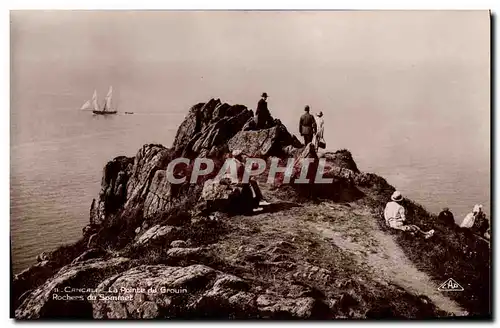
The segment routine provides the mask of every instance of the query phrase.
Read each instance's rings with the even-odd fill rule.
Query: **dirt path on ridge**
[[[356,220],[336,220],[332,222],[309,222],[309,227],[331,241],[339,247],[353,254],[361,264],[369,268],[373,274],[373,278],[381,282],[391,282],[400,286],[409,292],[418,295],[425,295],[440,309],[456,316],[468,315],[456,302],[437,290],[438,287],[425,272],[420,271],[407,257],[401,248],[397,245],[392,236],[380,230],[375,220],[369,212],[361,208],[357,208],[352,210],[356,217]],[[325,214],[335,209],[327,204],[322,204]],[[361,232],[358,227],[364,227]]]

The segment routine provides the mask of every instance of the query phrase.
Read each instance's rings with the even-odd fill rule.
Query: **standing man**
[[[314,134],[315,135],[317,128],[316,124],[315,119],[309,112],[310,108],[309,105],[306,105],[304,111],[305,109],[305,113],[301,116],[299,124],[299,131],[302,136],[303,136],[305,145],[307,146],[313,139]]]
[[[265,92],[261,94],[261,99],[259,100],[255,114],[255,120],[257,128],[258,129],[268,128],[267,127],[271,120],[271,117],[270,112],[268,108],[267,101],[268,96],[266,92]]]

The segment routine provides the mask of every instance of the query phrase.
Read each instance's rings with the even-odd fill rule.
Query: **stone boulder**
[[[360,172],[353,158],[351,153],[347,150],[343,149],[344,150],[339,150],[335,152],[327,152],[322,155],[322,157],[326,158],[328,163],[333,166],[336,166],[342,168],[348,169],[356,173]]]
[[[74,259],[71,263],[72,264],[89,260],[105,256],[107,254],[106,251],[100,248],[90,248]]]
[[[242,213],[252,210],[254,204],[253,195],[250,187],[246,184],[237,183],[228,178],[219,179],[210,179],[205,181],[202,192],[201,191],[200,201],[206,202],[206,207],[209,212],[238,212]]]
[[[264,318],[285,319],[297,318],[298,319],[303,319],[312,318],[317,302],[313,297],[290,298],[277,297],[272,295],[265,294],[259,296],[256,301],[259,311]]]
[[[199,104],[191,108],[191,109],[179,128],[174,139],[173,148],[179,156],[193,158],[197,156],[205,156],[216,151],[217,148],[223,146],[233,136],[240,131],[248,120],[253,117],[253,112],[242,105],[230,105],[226,103],[222,103],[219,99],[212,99],[205,103]]]
[[[59,272],[29,294],[15,312],[15,319],[59,318],[63,317],[80,318],[90,318],[92,313],[87,298],[91,289],[97,287],[98,283],[106,278],[119,272],[128,269],[129,259],[125,258],[113,258],[107,261],[99,260],[90,260],[69,265],[62,268]]]
[[[215,270],[203,265],[193,265],[185,267],[177,267],[162,265],[146,265],[134,268],[109,278],[101,283],[97,289],[96,294],[102,293],[109,290],[116,291],[115,295],[125,300],[112,301],[98,300],[93,302],[93,314],[95,319],[106,319],[177,318],[226,318],[235,313],[239,316],[245,316],[244,306],[241,302],[229,302],[231,297],[241,292],[248,290],[248,284],[241,279]],[[253,300],[251,296],[249,302]]]
[[[161,238],[174,240],[178,231],[178,227],[155,225],[143,233],[137,236],[135,244],[138,245],[143,245],[148,243],[151,241]]]
[[[277,119],[277,125],[268,129],[254,130],[246,130],[238,132],[236,135],[229,140],[228,145],[229,151],[240,150],[247,156],[256,157],[268,157],[274,155],[279,155],[283,153],[282,149],[285,147],[290,146],[294,148],[299,148],[303,146],[295,136],[290,134],[284,125]]]
[[[184,248],[188,247],[188,243],[186,241],[182,240],[174,240],[176,241],[172,241],[170,245],[173,248]]]

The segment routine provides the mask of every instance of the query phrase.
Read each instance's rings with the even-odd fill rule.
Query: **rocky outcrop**
[[[203,316],[204,310],[207,306],[203,300],[213,291],[217,281],[227,276],[222,273],[202,265],[194,265],[186,267],[173,267],[161,265],[155,266],[140,266],[105,280],[98,287],[96,293],[102,293],[109,290],[115,290],[117,297],[127,298],[127,301],[104,301],[98,300],[93,303],[93,310],[94,318],[128,319],[145,318],[175,318],[179,317],[190,318]],[[214,311],[207,311],[206,316],[218,316]],[[233,290],[234,295],[240,290]],[[222,293],[217,293],[214,297]]]
[[[216,151],[217,147],[224,145],[229,139],[242,129],[245,124],[253,115],[252,111],[241,105],[230,105],[226,103],[222,103],[219,99],[212,99],[206,103],[197,105],[192,107],[185,119],[181,124],[174,140],[173,147],[180,156],[192,158],[196,156],[205,156]]]
[[[102,224],[108,216],[115,214],[121,208],[127,197],[127,183],[130,176],[132,161],[132,159],[124,156],[120,156],[107,163],[103,171],[103,176],[101,184],[101,190],[97,202],[94,200],[91,207],[90,214],[91,212],[90,223],[93,224]]]
[[[347,150],[343,149],[344,150],[339,150],[335,152],[326,152],[322,157],[326,158],[330,165],[350,170],[355,173],[360,173],[354,160],[351,153]]]
[[[173,151],[160,145],[145,145],[138,152],[134,159],[133,166],[127,188],[127,192],[128,196],[124,206],[129,211],[140,206],[144,206],[143,213],[149,213],[154,212],[154,206],[160,206],[164,203],[154,201],[154,194],[159,193],[163,190],[168,193],[169,184],[165,183],[160,183],[159,178],[167,167],[169,162],[174,158]],[[150,190],[154,180],[155,183],[152,190]],[[153,195],[149,195],[152,191]]]
[[[96,287],[99,282],[111,275],[115,274],[121,270],[126,270],[129,260],[125,258],[114,258],[106,261],[102,260],[90,260],[69,265],[61,269],[58,273],[32,292],[29,295],[18,308],[15,313],[16,319],[56,318],[60,317],[87,318],[91,316],[91,312],[87,298],[91,289]]]
[[[146,231],[142,234],[136,237],[135,245],[142,245],[154,240],[161,238],[168,238],[170,235],[170,239],[173,240],[178,229],[178,228],[170,226],[165,226],[155,225]]]
[[[193,106],[180,126],[171,149],[155,144],[144,145],[134,157],[116,157],[105,166],[99,196],[92,203],[89,223],[83,230],[83,237],[77,244],[62,247],[57,251],[41,254],[36,265],[13,278],[13,295],[16,318],[23,319],[69,317],[106,319],[205,318],[238,318],[303,319],[415,317],[419,318],[440,314],[431,303],[400,289],[388,280],[375,278],[344,249],[357,246],[360,254],[372,246],[365,238],[383,205],[394,189],[382,178],[374,174],[360,172],[349,151],[343,150],[318,155],[311,144],[305,146],[277,119],[269,129],[256,129],[252,111],[241,105],[230,105],[215,99]],[[291,156],[294,164],[290,184],[284,183],[281,172],[270,185],[261,183],[261,188],[271,204],[257,214],[251,210],[255,205],[250,187],[227,179],[218,180],[209,175],[195,183],[171,184],[167,179],[167,165],[177,157],[210,157],[219,162],[235,149],[244,155],[262,158],[268,162],[278,159],[283,167]],[[472,244],[456,236],[451,243],[440,241],[440,253],[430,244],[397,236],[414,261],[419,261],[415,254],[423,249],[433,256],[427,264],[436,266],[443,262],[439,254],[452,253],[459,260],[462,253],[456,245]],[[469,257],[453,275],[463,281],[470,281],[459,275],[469,270],[469,262],[487,266],[487,249],[480,245],[464,246],[463,255]],[[423,208],[405,200],[408,217],[435,222]],[[173,173],[177,176],[189,176],[192,166],[179,165]],[[474,282],[484,296],[486,289],[478,281],[487,281],[487,271],[480,269],[481,278]],[[314,183],[317,171],[324,160],[322,179],[332,180],[323,184]],[[347,225],[348,238],[342,235],[333,226]],[[307,175],[301,176],[303,160],[310,160]],[[450,267],[436,269],[440,277],[449,273]],[[299,183],[300,178],[307,178],[310,183]],[[476,302],[473,294],[466,302]],[[366,226],[359,226],[359,220],[364,220]],[[374,305],[388,303],[381,309]],[[475,256],[481,259],[468,261]]]
[[[316,306],[319,301],[311,297],[291,298],[286,298],[252,292],[252,286],[246,281],[233,275],[227,274],[203,265],[193,265],[185,267],[175,267],[162,265],[137,267],[109,278],[98,286],[96,294],[102,293],[109,290],[116,291],[116,299],[122,299],[127,301],[107,301],[97,300],[93,302],[93,310],[94,318],[127,319],[182,318],[276,318],[310,318],[314,316]]]
[[[228,178],[223,178],[221,179],[210,179],[205,182],[203,188],[200,198],[200,201],[204,202],[209,213],[210,212],[215,212],[220,211],[220,212],[243,213],[251,210],[254,204],[252,192],[248,184],[237,183]]]
[[[251,157],[266,157],[283,154],[283,148],[290,146],[294,148],[300,148],[303,146],[299,140],[295,136],[290,134],[284,125],[277,119],[276,126],[267,129],[246,131],[242,130],[229,140],[228,147],[230,151],[238,150]]]

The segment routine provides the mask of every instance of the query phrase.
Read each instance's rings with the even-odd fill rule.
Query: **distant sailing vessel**
[[[102,111],[99,107],[97,98],[97,94],[96,90],[94,91],[93,96],[91,100],[88,100],[82,105],[81,110],[90,109],[92,109],[93,113],[97,115],[104,115],[115,114],[118,112],[115,110],[113,110],[112,105],[112,86],[110,86],[107,96],[106,95],[104,105],[102,109]]]

